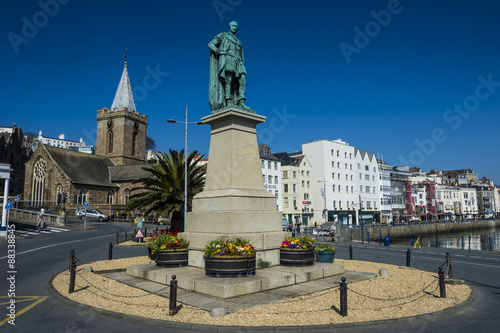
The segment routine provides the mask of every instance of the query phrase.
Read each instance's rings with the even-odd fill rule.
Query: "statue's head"
[[[236,21],[231,21],[229,24],[229,30],[234,33],[238,30],[239,27]]]

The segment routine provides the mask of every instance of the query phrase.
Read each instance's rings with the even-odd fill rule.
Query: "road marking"
[[[53,244],[29,250],[22,252],[16,253],[16,257],[22,254],[30,253],[34,251],[36,251],[47,248],[62,245],[69,244],[73,243],[86,241],[89,240],[103,238],[113,236],[117,237],[116,236],[116,234],[111,234],[107,235],[99,236],[88,238],[65,242]],[[1,259],[5,259],[8,257],[6,256],[2,257],[0,257],[0,261]]]
[[[71,231],[71,229],[67,229],[55,227],[50,227],[51,230],[67,231]]]
[[[460,257],[465,257],[465,255],[456,254],[455,256]]]
[[[470,256],[470,258],[475,258],[480,259],[483,257],[477,256]]]
[[[30,297],[35,297],[27,300],[33,300],[38,298],[38,300],[26,307],[21,310],[16,312],[15,314],[15,318],[16,318],[28,311],[40,303],[47,299],[47,296],[42,297],[34,296],[27,296]],[[7,318],[0,322],[0,326],[4,325],[7,322],[12,319],[9,317],[7,317]],[[17,300],[16,303],[18,302]]]
[[[425,253],[432,254],[437,254],[434,252],[427,252]]]
[[[490,260],[500,260],[497,258],[488,258],[488,257],[485,259]]]

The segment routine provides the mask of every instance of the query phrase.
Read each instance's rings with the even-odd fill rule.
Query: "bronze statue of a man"
[[[217,110],[231,106],[238,106],[245,109],[249,109],[245,104],[246,70],[244,64],[244,56],[241,41],[235,36],[238,30],[238,26],[237,22],[233,21],[229,23],[229,31],[218,34],[208,45],[210,52],[210,72],[209,95],[209,102],[212,113]]]

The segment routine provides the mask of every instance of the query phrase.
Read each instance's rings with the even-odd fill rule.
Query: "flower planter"
[[[166,267],[180,267],[188,265],[188,249],[178,249],[176,250],[159,250],[154,253],[155,257],[154,259],[157,266]]]
[[[333,263],[334,261],[335,253],[334,251],[332,252],[316,252],[316,261],[318,262]]]
[[[287,266],[305,266],[314,264],[315,256],[314,248],[301,249],[299,248],[280,248],[280,264]]]
[[[211,258],[205,258],[205,269],[206,275],[213,277],[241,277],[253,275],[255,274],[256,266],[256,259],[255,255],[245,256],[217,256],[217,255]]]
[[[151,260],[155,260],[155,258],[156,254],[149,248],[147,248],[148,254],[149,259]]]

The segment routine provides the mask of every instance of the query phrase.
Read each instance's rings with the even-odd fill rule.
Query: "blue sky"
[[[229,21],[236,20],[239,24],[238,36],[243,43],[247,70],[247,105],[267,117],[267,123],[258,126],[259,142],[269,145],[274,152],[301,150],[301,144],[320,139],[341,139],[358,148],[379,154],[391,165],[409,164],[420,167],[425,171],[470,168],[500,184],[500,163],[498,126],[500,118],[500,2],[490,1],[286,1],[229,0],[161,1],[26,0],[4,2],[0,23],[2,65],[0,73],[3,106],[1,126],[10,126],[15,122],[24,130],[55,137],[62,133],[69,139],[95,143],[96,109],[111,106],[123,68],[124,50],[128,48],[128,69],[138,111],[149,116],[148,134],[156,141],[159,151],[184,148],[184,125],[165,123],[168,118],[183,120],[186,102],[189,108],[189,121],[196,121],[210,113],[208,102],[209,41],[219,32],[226,31]],[[209,126],[190,125],[189,147],[207,155],[209,144]]]

